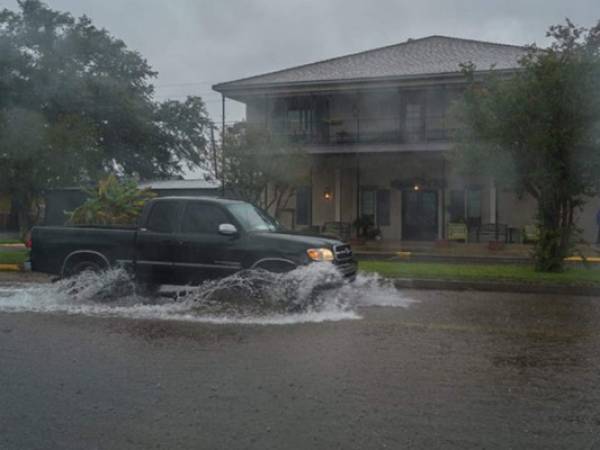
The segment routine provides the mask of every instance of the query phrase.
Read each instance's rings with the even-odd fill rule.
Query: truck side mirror
[[[232,236],[238,234],[238,231],[234,224],[227,223],[223,223],[225,224],[220,224],[218,228],[219,233],[226,236]]]

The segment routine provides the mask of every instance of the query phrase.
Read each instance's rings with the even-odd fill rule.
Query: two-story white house
[[[246,103],[247,123],[265,127],[303,144],[312,158],[310,182],[299,190],[289,206],[290,216],[280,218],[295,228],[334,222],[352,223],[359,216],[370,216],[381,230],[384,239],[431,241],[446,238],[448,223],[463,222],[473,229],[483,224],[503,224],[515,230],[534,223],[535,203],[530,197],[519,197],[513,192],[496,188],[493,180],[482,177],[463,178],[453,169],[451,133],[453,122],[449,112],[452,101],[462,95],[465,81],[460,65],[472,61],[480,75],[492,70],[508,73],[517,69],[517,61],[526,51],[524,47],[439,36],[431,36],[398,44],[215,85],[214,89],[225,97]],[[596,235],[595,213],[600,205],[599,199],[593,199],[578,218],[586,239],[593,242]]]

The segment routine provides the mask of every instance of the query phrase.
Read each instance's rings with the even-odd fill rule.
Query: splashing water
[[[395,289],[392,283],[377,276],[359,274],[354,282],[350,283],[344,280],[336,269],[330,264],[312,264],[284,274],[277,274],[259,270],[243,271],[223,279],[206,282],[198,287],[170,288],[163,289],[159,295],[151,296],[143,295],[137,288],[136,284],[124,270],[117,269],[98,274],[89,272],[51,285],[0,287],[0,312],[31,312],[77,314],[107,317],[117,317],[222,323],[283,324],[360,319],[359,308],[369,306],[386,306],[407,307],[412,301]]]

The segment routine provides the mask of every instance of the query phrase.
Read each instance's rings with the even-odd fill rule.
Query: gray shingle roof
[[[223,90],[256,87],[266,85],[278,85],[389,78],[418,77],[460,72],[460,63],[473,62],[479,70],[488,70],[492,65],[497,69],[517,69],[517,60],[527,52],[524,47],[441,36],[430,36],[425,38],[410,40],[402,43],[304,65],[215,85],[217,91]]]
[[[159,180],[143,182],[139,184],[139,188],[149,188],[159,190],[193,189],[216,189],[220,187],[220,183],[221,182],[201,179],[190,179],[186,180]]]

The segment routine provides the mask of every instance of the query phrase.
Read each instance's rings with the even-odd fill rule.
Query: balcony
[[[279,128],[287,131],[274,131],[275,135],[287,137],[290,141],[303,144],[329,145],[368,144],[386,144],[390,143],[403,144],[408,144],[436,142],[447,142],[451,140],[454,129],[447,126],[443,117],[430,117],[425,120],[412,121],[408,120],[402,120],[398,117],[378,118],[339,118],[323,120],[320,124],[311,123],[306,126],[299,126],[299,124],[288,124],[284,127]]]

